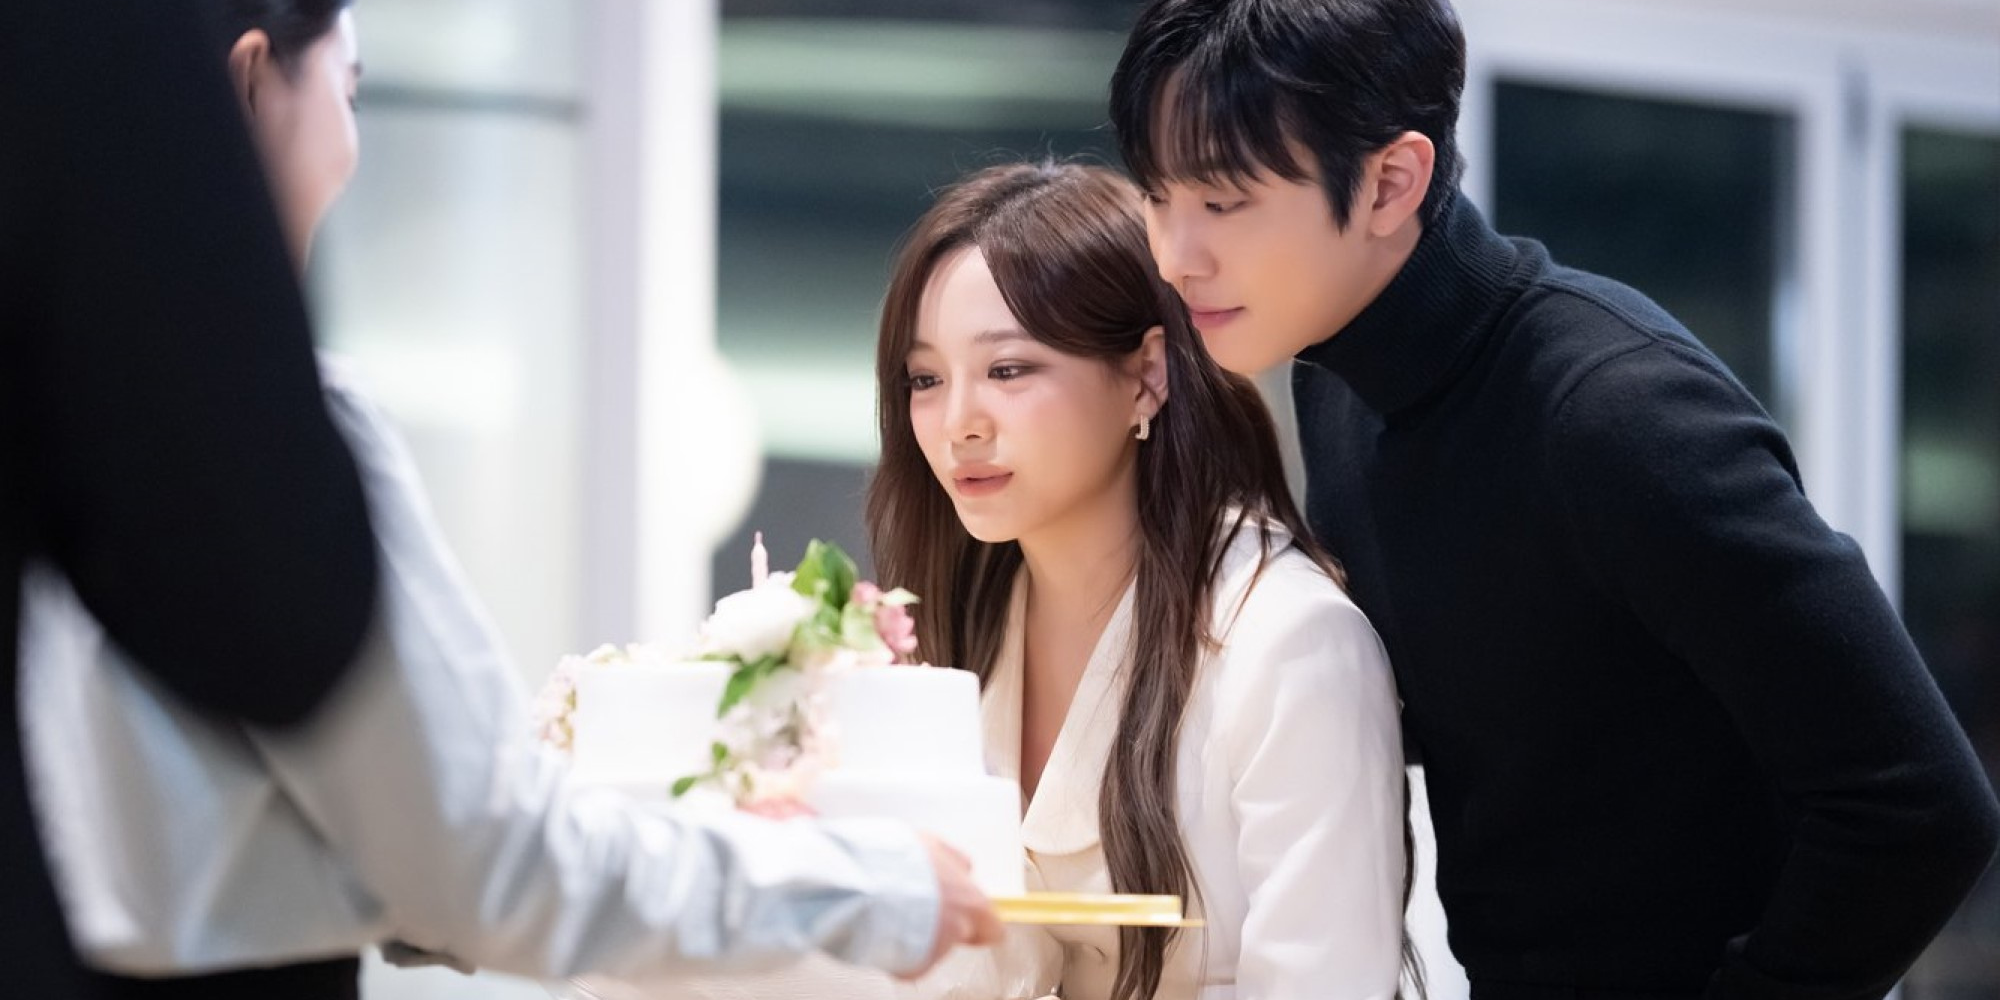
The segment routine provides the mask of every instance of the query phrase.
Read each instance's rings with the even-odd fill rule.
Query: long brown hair
[[[1177,294],[1158,277],[1151,260],[1135,187],[1107,168],[1045,162],[991,167],[944,191],[913,229],[896,259],[882,314],[876,365],[882,458],[867,495],[866,517],[877,574],[929,598],[914,608],[921,653],[987,678],[1002,642],[1010,586],[1023,558],[1018,543],[981,543],[966,531],[920,450],[911,425],[905,369],[926,288],[941,260],[963,248],[980,250],[1011,312],[1034,339],[1066,354],[1116,363],[1136,352],[1148,330],[1163,327],[1168,392],[1136,461],[1140,534],[1134,616],[1150,626],[1135,633],[1131,677],[1100,796],[1100,833],[1114,889],[1193,897],[1195,882],[1178,821],[1175,764],[1182,719],[1202,653],[1215,646],[1207,623],[1212,584],[1229,538],[1239,527],[1278,523],[1337,580],[1337,569],[1312,543],[1287,490],[1271,417],[1250,381],[1222,370],[1207,354]],[[1113,997],[1123,1000],[1151,997],[1161,983],[1172,930],[1125,928]]]

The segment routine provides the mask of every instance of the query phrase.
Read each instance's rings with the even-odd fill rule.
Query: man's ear
[[[1168,393],[1167,357],[1163,326],[1154,326],[1143,335],[1141,344],[1134,356],[1134,372],[1139,382],[1138,414],[1150,417],[1155,416],[1167,401]]]
[[[251,29],[240,36],[231,48],[227,62],[230,80],[246,117],[255,114],[258,87],[274,59],[269,36],[261,29]]]
[[[1378,238],[1393,235],[1418,214],[1428,193],[1435,166],[1435,146],[1426,135],[1413,131],[1402,134],[1369,157],[1356,207],[1362,210],[1369,234]]]

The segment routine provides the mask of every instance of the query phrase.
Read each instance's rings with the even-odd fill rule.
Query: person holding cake
[[[356,951],[391,934],[474,965],[535,977],[601,972],[636,978],[767,965],[822,950],[844,961],[915,975],[957,945],[997,939],[1000,925],[957,853],[901,824],[876,821],[778,824],[748,816],[692,817],[573,783],[566,762],[532,743],[526,694],[432,521],[421,485],[396,433],[346,378],[329,371],[326,402],[360,469],[377,533],[380,599],[375,629],[342,689],[298,730],[276,733],[229,723],[196,710],[133,669],[53,574],[38,573],[27,589],[22,658],[25,737],[40,824],[73,941],[91,964],[121,973],[94,982],[92,997],[356,997]],[[348,0],[207,0],[208,15],[228,29],[222,50],[300,265],[312,232],[357,165],[352,103],[360,67]]]
[[[1381,642],[1342,588],[1339,568],[1312,542],[1287,491],[1271,418],[1251,383],[1218,368],[1150,256],[1136,188],[1108,169],[1047,162],[987,168],[941,194],[899,252],[882,314],[877,359],[881,456],[865,510],[878,577],[927,597],[913,608],[920,656],[979,675],[989,763],[1021,782],[1030,891],[1180,894],[1205,929],[1051,927],[1054,967],[1043,974],[1064,1000],[1386,998],[1397,995],[1405,950],[1406,796],[1395,687]]]

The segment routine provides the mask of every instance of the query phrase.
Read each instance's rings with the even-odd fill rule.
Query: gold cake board
[[[992,902],[1002,922],[1018,924],[1124,926],[1194,928],[1203,927],[1203,921],[1184,917],[1181,897],[1171,895],[1099,895],[1048,893],[1031,893],[1023,896],[994,898]]]

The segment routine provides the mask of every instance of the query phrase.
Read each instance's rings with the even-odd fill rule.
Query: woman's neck
[[[1141,540],[1135,494],[1103,505],[1101,509],[1077,516],[1020,541],[1035,616],[1042,619],[1050,609],[1062,609],[1061,617],[1077,616],[1100,621],[1108,616],[1122,595],[1135,570]]]
[[[1024,792],[1033,798],[1094,652],[1132,576],[1141,543],[1134,490],[1115,491],[1100,502],[1020,541],[1024,563],[1026,604],[1023,626],[1020,775]]]

